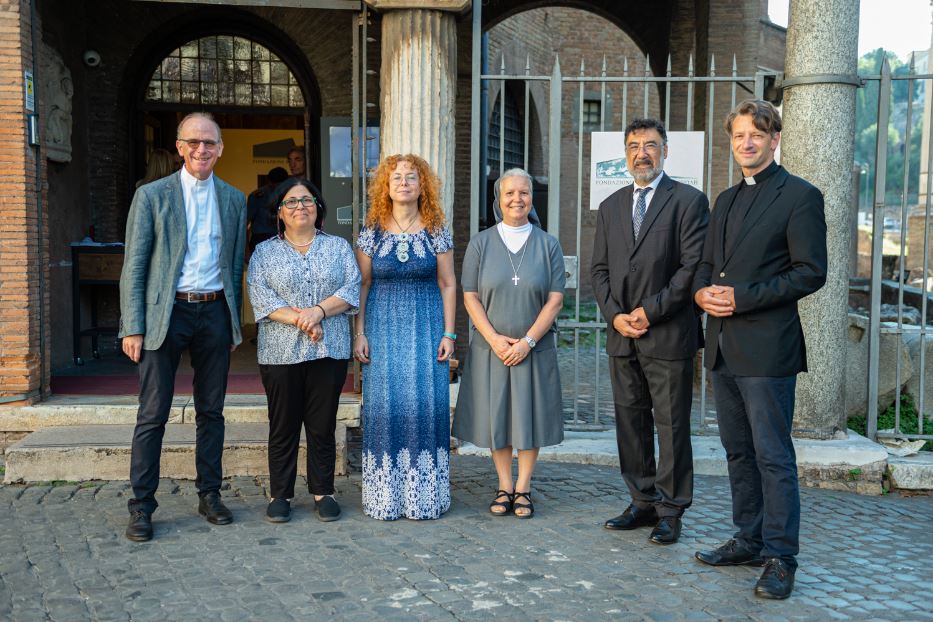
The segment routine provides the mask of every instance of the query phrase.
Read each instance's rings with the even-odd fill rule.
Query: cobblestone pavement
[[[933,620],[931,561],[933,554],[933,497],[871,497],[809,489],[803,491],[803,539],[797,590],[788,602],[763,601],[751,595],[757,568],[708,568],[691,559],[695,550],[716,545],[730,536],[728,481],[724,478],[697,477],[695,505],[687,512],[682,542],[666,548],[647,543],[648,531],[610,532],[600,526],[628,503],[614,468],[546,463],[539,465],[534,494],[538,512],[532,520],[490,516],[486,510],[493,484],[491,462],[480,458],[452,458],[453,500],[451,512],[435,522],[378,522],[361,515],[359,473],[338,480],[338,494],[345,513],[339,522],[323,524],[311,516],[312,499],[303,493],[295,501],[293,522],[274,526],[263,521],[266,482],[249,478],[227,479],[224,495],[237,520],[230,526],[212,526],[198,517],[193,482],[162,481],[153,542],[141,544],[125,541],[127,483],[119,481],[0,487],[0,620],[22,621],[139,620],[489,620],[760,620]]]

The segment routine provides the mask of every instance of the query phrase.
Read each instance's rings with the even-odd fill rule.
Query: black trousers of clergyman
[[[635,356],[610,356],[611,383],[614,397],[617,441],[622,475],[636,507],[646,509],[653,506],[661,517],[679,517],[692,504],[693,484],[693,466],[690,421],[692,395],[693,359],[666,360],[639,355]],[[658,433],[659,460],[655,461],[654,428]]]
[[[199,495],[220,490],[222,479],[222,455],[224,439],[224,423],[223,410],[230,360],[230,346],[232,342],[231,318],[226,301],[222,299],[210,302],[192,303],[175,300],[169,327],[162,345],[156,350],[143,350],[139,365],[140,403],[133,437],[130,478],[135,498],[128,500],[129,511],[141,510],[152,513],[158,505],[155,495],[159,482],[160,458],[163,438],[174,396],[175,376],[182,351],[188,349],[194,373],[193,384],[193,398],[196,414],[196,485]]]
[[[296,478],[300,435],[303,424],[307,441],[307,477],[309,492],[315,495],[334,495],[334,473],[336,454],[335,429],[340,394],[346,378],[348,360],[324,358],[290,365],[260,365],[260,374],[267,396],[269,420],[269,461],[271,497],[293,499]]]

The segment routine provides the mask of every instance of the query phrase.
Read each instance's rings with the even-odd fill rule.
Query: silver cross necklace
[[[516,268],[512,259],[512,253],[507,249],[508,256],[513,273],[512,281],[514,286],[517,286],[520,279],[518,275],[518,271],[520,270],[528,245],[528,241],[526,241],[520,259],[519,263],[517,268]]]

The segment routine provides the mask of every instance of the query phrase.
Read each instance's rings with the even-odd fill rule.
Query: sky
[[[860,19],[858,51],[859,56],[878,47],[894,52],[902,60],[906,62],[911,51],[929,49],[931,40],[931,19],[933,12],[930,0],[860,0]],[[769,0],[769,15],[772,21],[783,26],[787,26],[789,0]]]

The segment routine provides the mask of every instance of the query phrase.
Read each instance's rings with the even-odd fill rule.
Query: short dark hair
[[[659,120],[652,118],[635,118],[627,125],[624,131],[624,141],[627,142],[629,135],[634,131],[650,129],[656,130],[662,138],[662,143],[667,144],[667,134],[664,126]]]
[[[268,205],[274,219],[276,219],[279,235],[284,234],[284,225],[278,217],[279,206],[289,192],[296,186],[302,186],[308,189],[310,193],[314,198],[317,204],[317,213],[315,223],[315,229],[322,230],[327,210],[321,193],[315,185],[309,180],[305,178],[296,176],[288,178],[277,186],[274,191],[274,201]]]
[[[766,101],[749,99],[742,102],[727,116],[724,124],[727,133],[731,135],[734,121],[739,116],[750,115],[756,128],[773,136],[782,131],[782,121],[780,113],[772,103]]]
[[[290,148],[286,155],[286,158],[293,153],[297,153],[304,157],[305,153],[303,145],[297,145]]]
[[[267,179],[269,182],[277,185],[286,180],[289,176],[288,171],[282,167],[275,167],[269,170],[267,175]]]

